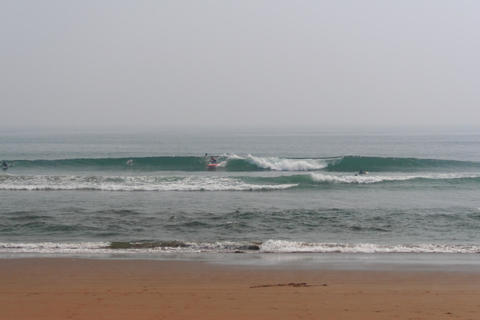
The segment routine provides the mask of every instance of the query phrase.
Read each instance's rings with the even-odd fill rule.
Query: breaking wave
[[[243,156],[232,154],[216,156],[218,170],[233,171],[314,171],[324,170],[334,172],[355,172],[361,170],[365,170],[373,172],[400,172],[431,171],[448,169],[465,170],[480,170],[480,163],[476,162],[449,160],[429,159],[382,157],[348,156],[317,158],[301,158],[267,157],[249,155]],[[164,170],[175,171],[206,171],[209,157],[183,156],[164,156],[162,157],[105,158],[66,159],[50,160],[13,160],[8,162],[12,171],[25,169],[30,170],[66,170],[103,171],[160,171]]]
[[[448,185],[463,183],[480,183],[480,174],[460,173],[433,173],[401,175],[397,174],[370,174],[366,175],[344,174],[335,174],[320,172],[312,172],[304,174],[288,174],[276,176],[234,176],[230,177],[222,176],[186,176],[181,177],[163,176],[91,176],[69,175],[0,175],[0,190],[37,191],[72,190],[124,191],[258,191],[281,190],[295,188],[316,188],[331,185],[362,185],[386,183],[398,183],[408,181],[422,183],[444,183]]]
[[[273,157],[258,157],[250,155],[247,158],[243,159],[255,165],[256,167],[269,170],[280,171],[311,171],[325,169],[328,165],[328,159],[293,159]]]
[[[353,185],[374,184],[387,183],[404,182],[408,181],[415,182],[434,183],[434,182],[451,184],[466,183],[476,183],[480,182],[480,174],[466,173],[430,173],[408,174],[397,174],[393,173],[381,174],[369,174],[363,175],[338,173],[312,172],[307,174],[289,175],[285,175],[274,177],[242,177],[246,181],[257,183],[295,184],[299,187],[310,187],[339,184],[342,185]]]
[[[174,240],[172,241],[149,241],[115,242],[98,242],[60,243],[48,242],[26,243],[0,243],[0,253],[47,254],[62,254],[66,255],[79,254],[106,254],[121,253],[125,254],[146,253],[151,254],[174,253],[244,253],[248,252],[267,253],[337,253],[360,254],[416,253],[467,254],[480,254],[480,246],[476,245],[422,243],[414,244],[393,244],[389,245],[369,243],[315,243],[281,240],[269,240],[262,242],[235,242],[229,241],[209,242],[185,242]]]
[[[293,241],[277,240],[268,240],[260,246],[262,252],[283,253],[295,253],[299,252],[318,253],[401,253],[480,253],[480,246],[474,245],[433,244],[401,244],[387,245],[368,243],[347,244],[337,243],[313,243]]]
[[[463,181],[467,180],[472,181],[479,181],[480,174],[460,173],[439,173],[401,175],[375,175],[371,174],[365,175],[337,175],[318,173],[311,173],[311,177],[314,182],[321,183],[332,183],[355,184],[369,184],[387,182],[395,182],[415,180],[435,181]]]
[[[180,171],[205,171],[210,157],[179,156],[166,157],[119,158],[98,158],[76,159],[42,160],[20,160],[8,161],[12,169],[33,169],[88,170],[120,170],[143,171],[159,171],[163,170]],[[219,169],[230,171],[259,171],[263,170],[284,171],[303,171],[320,170],[328,166],[328,159],[295,159],[275,157],[261,157],[250,155],[245,156],[231,155],[221,155],[216,157]]]
[[[0,190],[23,190],[28,191],[43,190],[47,191],[60,190],[87,190],[110,191],[258,191],[279,190],[291,188],[298,185],[294,183],[284,184],[258,184],[248,183],[236,178],[230,177],[201,177],[197,176],[183,177],[130,176],[47,176],[43,175],[39,176],[10,176],[0,176]]]

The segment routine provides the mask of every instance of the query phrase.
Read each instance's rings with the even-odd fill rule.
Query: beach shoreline
[[[2,286],[0,297],[1,318],[10,319],[320,319],[474,319],[480,312],[480,272],[470,271],[403,271],[399,268],[391,270],[343,270],[323,268],[300,269],[290,266],[283,267],[223,265],[189,261],[112,260],[66,258],[20,258],[22,259],[0,259],[0,282]]]

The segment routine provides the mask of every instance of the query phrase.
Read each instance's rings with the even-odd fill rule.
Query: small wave
[[[410,175],[391,173],[387,174],[371,174],[363,175],[336,173],[312,172],[307,174],[284,175],[272,177],[241,177],[241,179],[249,182],[269,184],[296,184],[300,187],[313,187],[322,185],[339,184],[370,184],[387,183],[407,181],[430,182],[438,181],[448,183],[480,182],[480,174],[464,173],[433,173],[411,174]]]
[[[106,248],[113,249],[134,249],[157,248],[185,248],[189,246],[189,244],[181,241],[175,240],[170,241],[130,241],[126,242],[122,241],[112,242]]]
[[[385,182],[405,181],[421,179],[424,180],[446,180],[469,179],[476,179],[480,178],[480,174],[466,174],[456,173],[434,174],[400,175],[335,175],[319,173],[310,173],[311,177],[314,182],[323,183],[333,183],[356,184],[369,184]]]
[[[281,240],[268,240],[262,243],[225,241],[215,242],[185,242],[174,240],[172,241],[142,241],[120,242],[90,242],[68,243],[41,242],[31,243],[0,243],[0,253],[21,254],[61,254],[68,255],[85,254],[89,255],[118,253],[127,254],[145,253],[150,254],[175,253],[238,253],[242,252],[271,253],[320,253],[369,254],[410,253],[420,254],[424,253],[447,254],[480,254],[480,246],[476,245],[419,243],[420,244],[393,244],[389,245],[369,243],[315,243]]]
[[[259,243],[251,242],[235,242],[227,241],[204,243],[190,242],[186,242],[175,240],[169,241],[130,241],[108,242],[94,242],[62,243],[48,242],[26,243],[0,243],[0,253],[23,254],[63,254],[67,255],[76,254],[85,254],[89,255],[100,254],[110,254],[114,253],[119,254],[151,253],[155,254],[168,253],[234,253],[242,251],[260,251]]]
[[[400,172],[423,171],[447,169],[480,169],[480,163],[476,162],[451,160],[431,159],[408,158],[386,157],[377,157],[355,156],[345,156],[329,163],[327,169],[328,171],[349,172],[357,172],[360,170],[365,170],[373,172],[380,172],[384,171],[393,172]]]
[[[366,253],[370,254],[375,253],[465,253],[480,253],[480,246],[468,245],[438,244],[408,244],[386,245],[367,243],[352,244],[332,243],[314,243],[280,240],[268,240],[260,246],[261,252],[280,253]]]
[[[184,177],[130,176],[21,176],[11,176],[0,179],[0,190],[36,191],[79,190],[118,191],[257,191],[280,190],[296,187],[298,184],[257,184],[247,183],[239,179],[227,177],[200,177],[196,176]]]
[[[110,244],[107,242],[91,242],[69,243],[40,242],[39,242],[33,243],[0,243],[0,253],[32,253],[55,254],[71,254],[88,253],[98,251],[98,250],[103,251],[102,249]]]
[[[220,242],[212,243],[198,243],[186,242],[175,240],[169,241],[137,241],[117,242],[113,242],[106,248],[113,249],[153,249],[190,248],[194,248],[196,251],[201,250],[218,250],[225,251],[246,250],[250,250],[255,251],[260,250],[259,244],[251,243]]]
[[[216,176],[192,176],[182,177],[160,176],[66,176],[52,175],[16,176],[12,175],[0,177],[0,190],[37,191],[76,190],[111,191],[236,191],[257,191],[284,190],[298,187],[303,188],[314,188],[323,185],[343,184],[348,185],[354,185],[388,183],[407,181],[432,182],[439,181],[447,185],[461,183],[475,183],[480,182],[480,174],[462,173],[431,173],[408,175],[391,174],[385,175],[376,174],[360,175],[333,174],[317,172],[313,172],[306,174],[286,175],[267,177],[238,176],[234,177]]]

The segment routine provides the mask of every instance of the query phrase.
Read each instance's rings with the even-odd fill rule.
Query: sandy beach
[[[37,259],[0,259],[0,282],[2,286],[0,296],[0,319],[477,319],[480,312],[480,273],[453,272],[353,271],[327,270],[305,270],[224,266],[192,262],[72,259],[61,258]]]

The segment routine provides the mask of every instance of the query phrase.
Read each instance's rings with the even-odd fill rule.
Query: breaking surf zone
[[[177,240],[161,241],[142,240],[138,241],[130,241],[62,243],[49,242],[31,243],[0,243],[0,254],[15,253],[46,255],[50,254],[73,255],[118,254],[133,254],[144,253],[151,254],[174,253],[244,253],[275,254],[316,253],[320,254],[333,253],[364,254],[400,254],[404,253],[417,254],[427,253],[432,254],[480,254],[480,246],[476,245],[462,244],[432,243],[402,244],[392,244],[388,245],[371,243],[336,243],[332,242],[314,243],[297,241],[277,240],[272,239],[261,242],[236,242],[230,241],[208,242],[185,242]]]
[[[372,172],[406,172],[456,170],[480,170],[480,162],[434,159],[405,158],[366,156],[340,156],[312,158],[298,157],[263,156],[227,154],[215,156],[218,171],[296,171],[358,172],[360,170],[366,170]],[[98,158],[59,159],[47,160],[9,160],[9,172],[20,172],[24,170],[33,171],[37,170],[78,171],[128,171],[132,172],[177,171],[206,171],[210,156],[153,156],[149,157]]]
[[[335,173],[312,172],[303,174],[279,174],[272,176],[260,176],[256,175],[244,176],[141,176],[134,175],[130,176],[100,176],[62,175],[8,175],[0,176],[0,190],[35,191],[78,190],[91,191],[123,191],[127,192],[136,191],[265,191],[285,190],[296,188],[310,189],[321,188],[327,188],[333,186],[354,186],[386,184],[409,187],[413,184],[443,186],[447,188],[462,185],[478,185],[480,181],[480,174],[472,173],[435,173],[401,174],[395,173],[362,175]]]
[[[73,190],[110,191],[265,191],[289,189],[299,185],[295,183],[288,183],[284,184],[280,183],[250,183],[234,177],[198,176],[177,177],[151,176],[60,176],[39,175],[41,176],[4,176],[0,177],[0,190],[37,191]]]
[[[148,171],[205,171],[210,159],[210,156],[197,157],[193,156],[164,156],[160,157],[144,157],[122,158],[91,158],[69,159],[39,160],[10,160],[12,170],[33,169],[56,170],[113,170]],[[215,156],[218,169],[229,171],[261,171],[265,170],[282,171],[307,171],[320,170],[326,168],[330,159],[302,159],[275,157],[262,157],[250,155],[242,156],[232,154]]]

